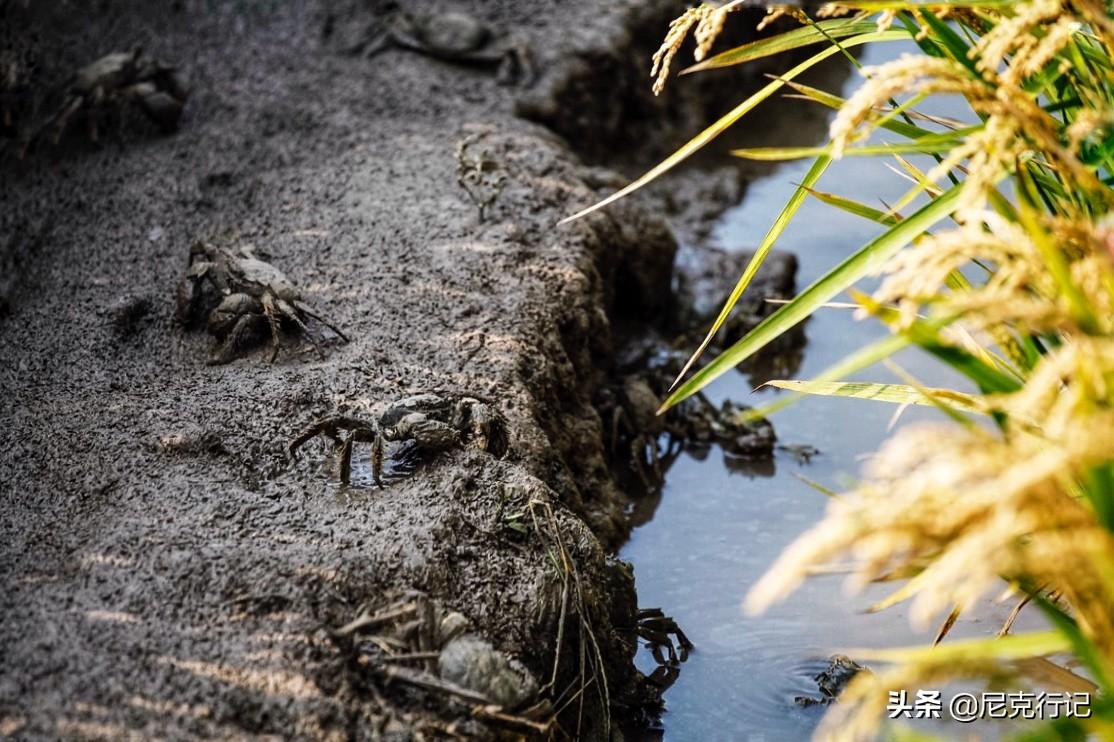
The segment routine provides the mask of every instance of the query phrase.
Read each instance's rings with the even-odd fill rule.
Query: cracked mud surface
[[[532,43],[543,75],[530,91],[501,87],[492,75],[396,50],[369,60],[342,54],[346,35],[358,34],[382,2],[177,2],[169,9],[120,0],[80,18],[30,17],[58,40],[45,75],[136,44],[187,71],[193,90],[178,133],[164,138],[131,116],[98,147],[77,136],[0,165],[0,482],[0,735],[18,738],[233,737],[369,738],[455,730],[483,737],[493,730],[450,704],[396,686],[383,696],[355,671],[322,630],[349,622],[360,605],[399,590],[419,590],[467,617],[479,633],[544,680],[552,674],[564,585],[541,536],[505,528],[507,511],[554,512],[538,526],[559,536],[580,576],[582,613],[594,630],[615,710],[634,702],[632,580],[606,556],[628,526],[602,450],[601,422],[590,400],[613,354],[610,316],[617,300],[637,313],[668,293],[675,244],[666,223],[633,201],[569,226],[555,227],[557,219],[599,198],[616,176],[583,165],[551,130],[516,116],[516,110],[575,138],[591,121],[561,119],[584,91],[570,80],[630,48],[630,15],[650,13],[639,4],[514,2],[457,4],[499,26],[518,28]],[[309,301],[352,339],[326,348],[326,358],[287,352],[269,366],[266,348],[226,366],[205,365],[211,338],[174,322],[174,293],[194,240],[231,230],[299,284]],[[475,450],[450,451],[381,491],[370,487],[368,468],[343,490],[325,444],[311,442],[294,462],[284,456],[288,439],[313,418],[336,412],[370,415],[400,396],[441,389],[491,399],[508,421],[509,452],[502,460]],[[472,136],[505,181],[484,222],[457,178],[456,144]],[[569,630],[561,647],[557,694],[569,687],[586,634]],[[607,736],[600,692],[584,692],[586,738]]]

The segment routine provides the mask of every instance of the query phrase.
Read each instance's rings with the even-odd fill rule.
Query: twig
[[[416,606],[412,603],[408,603],[402,606],[372,615],[363,612],[351,622],[340,628],[332,631],[333,636],[338,637],[348,636],[362,629],[381,625],[415,612]]]

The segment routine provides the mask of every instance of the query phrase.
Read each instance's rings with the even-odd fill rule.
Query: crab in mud
[[[820,697],[799,696],[795,697],[794,702],[801,706],[827,705],[837,700],[839,696],[853,679],[860,673],[864,672],[869,674],[870,670],[844,655],[835,655],[830,658],[826,667],[814,677],[821,693]]]
[[[52,130],[54,142],[59,140],[73,117],[80,114],[86,119],[90,138],[97,142],[100,121],[113,111],[118,111],[130,103],[138,106],[148,118],[164,132],[175,131],[188,94],[185,83],[174,68],[149,58],[138,47],[134,51],[109,54],[78,70],[74,76],[61,106],[42,128],[43,132]]]
[[[372,30],[368,37],[351,49],[369,58],[392,47],[416,52],[447,62],[478,67],[497,68],[497,80],[506,85],[521,80],[528,82],[535,76],[530,51],[524,43],[510,35],[498,33],[479,19],[461,12],[448,12],[425,15],[412,15],[399,9],[386,15]]]
[[[387,442],[407,442],[411,444],[406,455],[427,453],[434,454],[466,445],[501,457],[507,449],[506,424],[502,417],[490,404],[469,396],[422,393],[393,402],[375,421],[342,415],[328,416],[315,421],[301,431],[289,444],[288,451],[292,458],[301,446],[317,435],[324,435],[340,448],[340,477],[343,484],[350,483],[353,446],[358,442],[371,444],[370,458],[373,478],[377,486],[382,487]],[[348,433],[342,440],[342,432]]]
[[[280,348],[280,331],[284,324],[292,325],[307,336],[321,358],[325,357],[317,340],[307,327],[309,317],[328,327],[345,343],[348,339],[341,331],[306,306],[298,289],[280,270],[257,257],[249,246],[242,246],[235,250],[200,241],[192,245],[187,274],[179,283],[177,295],[177,317],[185,327],[194,327],[205,321],[208,330],[218,341],[210,357],[210,364],[225,364],[261,342],[269,330],[272,343],[271,363],[275,360]]]

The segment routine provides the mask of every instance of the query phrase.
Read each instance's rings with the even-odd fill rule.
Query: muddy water
[[[898,646],[931,640],[931,633],[914,633],[902,606],[870,616],[863,610],[884,591],[846,596],[841,576],[814,578],[784,602],[758,618],[743,615],[744,594],[788,543],[821,518],[827,499],[799,479],[798,474],[837,489],[860,471],[862,460],[885,439],[895,407],[879,402],[809,398],[773,417],[780,443],[814,445],[821,453],[806,463],[781,450],[773,463],[741,470],[728,468],[715,448],[703,461],[684,454],[668,472],[666,485],[651,521],[637,529],[621,555],[634,564],[640,605],[661,607],[675,618],[698,647],[665,697],[664,736],[672,740],[807,740],[822,715],[822,708],[801,708],[793,703],[794,696],[817,693],[813,677],[832,653],[852,647]],[[775,248],[796,252],[800,262],[798,287],[804,287],[879,232],[876,225],[810,199]],[[803,176],[809,162],[787,164],[751,183],[743,202],[724,214],[711,241],[733,250],[756,245]],[[808,322],[805,354],[796,378],[812,378],[851,350],[886,333],[876,322],[856,322],[848,310],[824,309]],[[818,187],[878,205],[880,197],[892,204],[909,185],[877,160],[848,158],[834,164]],[[780,392],[770,389],[751,391],[765,380],[733,372],[719,379],[709,392],[716,401],[729,398],[753,405],[765,404]],[[895,358],[902,367],[927,383],[965,386],[920,351],[908,351]],[[1010,606],[989,604],[975,615],[962,617],[951,636],[989,635],[999,627]],[[888,47],[867,50],[863,62],[876,64],[905,50]],[[896,381],[887,369],[878,366],[856,376],[860,380]],[[934,417],[935,410],[906,410],[897,425]],[[781,145],[816,144],[792,140],[793,126],[782,126]],[[639,659],[644,671],[654,666],[646,652]],[[854,74],[846,85],[845,95],[859,83]]]

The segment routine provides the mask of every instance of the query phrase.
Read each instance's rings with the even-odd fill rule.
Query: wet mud
[[[8,145],[0,165],[0,621],[0,735],[19,739],[268,736],[337,740],[522,733],[527,702],[513,693],[503,715],[481,714],[477,697],[444,692],[429,641],[405,648],[422,656],[389,672],[337,632],[360,616],[413,597],[465,622],[476,666],[520,668],[531,701],[550,699],[562,734],[602,740],[646,703],[646,690],[633,663],[637,607],[631,570],[610,555],[631,528],[628,495],[611,459],[596,393],[616,378],[618,351],[647,317],[668,328],[677,245],[660,198],[651,194],[563,227],[556,221],[608,193],[628,163],[605,163],[608,147],[646,154],[723,103],[697,86],[668,103],[649,96],[644,60],[677,7],[672,3],[456,3],[494,28],[514,30],[530,48],[538,79],[508,85],[489,70],[395,48],[370,57],[349,51],[393,4],[380,2],[105,2],[88,9],[4,2],[5,23],[34,39],[32,68],[44,94],[21,103],[25,122],[49,118],[71,71],[105,54],[139,47],[187,75],[190,93],[176,133],[166,137],[134,107],[110,113],[91,143],[83,126],[73,126],[56,141],[31,141],[22,158]],[[325,342],[323,359],[289,327],[275,363],[266,343],[224,365],[207,364],[213,339],[176,321],[174,300],[196,240],[231,234],[296,283],[306,301],[344,331],[349,343]],[[506,421],[506,452],[453,444],[376,487],[367,443],[355,446],[351,483],[341,484],[337,452],[317,438],[290,458],[288,442],[311,420],[338,413],[374,420],[398,399],[425,391],[483,399]],[[671,219],[696,224],[699,215],[678,206]],[[455,684],[473,682],[467,668],[449,673]],[[387,447],[388,470],[403,452]]]

